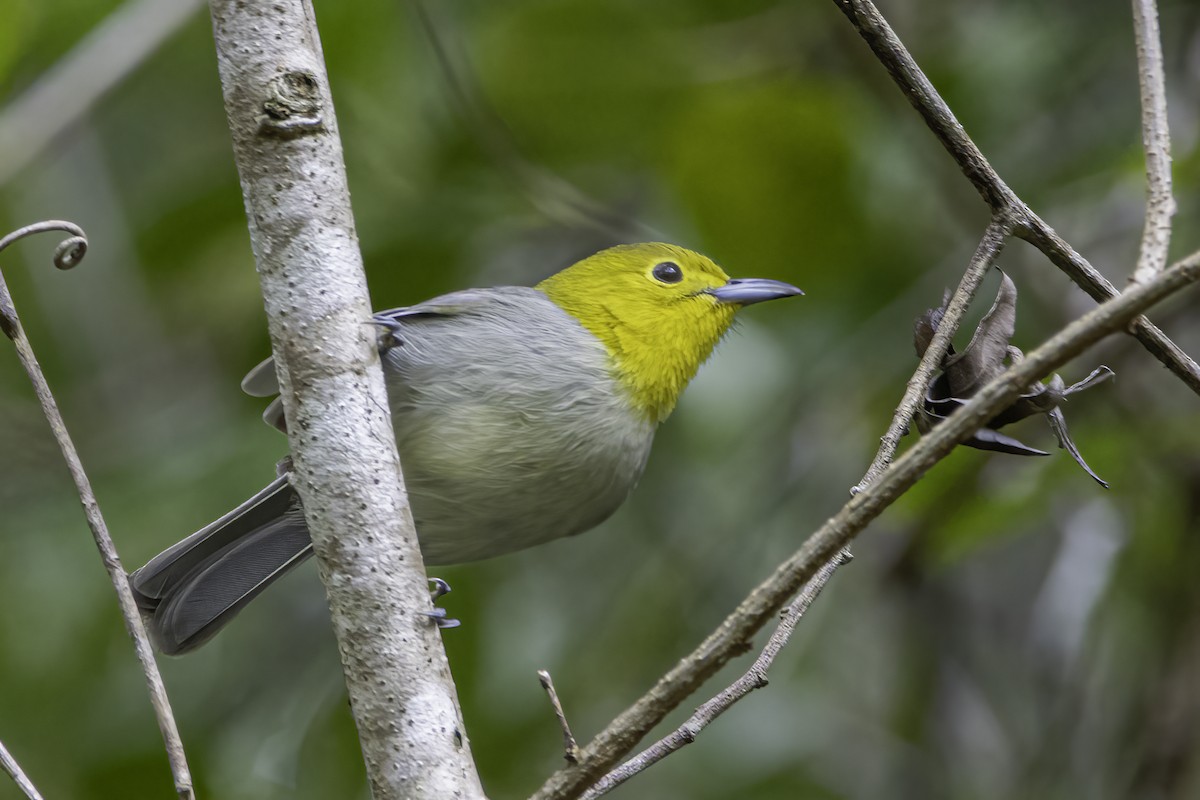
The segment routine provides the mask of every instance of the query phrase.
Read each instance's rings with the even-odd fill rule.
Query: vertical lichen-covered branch
[[[1145,283],[1163,270],[1167,263],[1171,233],[1171,221],[1176,209],[1172,189],[1170,143],[1163,57],[1156,0],[1133,0],[1132,4],[1141,104],[1141,122],[1147,181],[1147,207],[1138,261],[1131,280]]]
[[[401,477],[370,315],[370,306],[352,217],[340,141],[313,11],[308,0],[280,0],[268,4],[210,0],[222,86],[279,376],[294,465],[293,481],[303,501],[329,603],[373,796],[377,799],[482,797],[439,633],[424,613],[431,610],[424,570]]]

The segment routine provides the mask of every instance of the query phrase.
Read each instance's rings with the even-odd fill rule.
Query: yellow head
[[[612,247],[587,258],[544,280],[536,287],[576,318],[607,347],[636,407],[655,423],[667,417],[684,389],[732,323],[736,310],[747,304],[803,293],[798,289],[782,282],[758,279],[731,280],[723,270],[707,257],[678,246],[658,242]]]

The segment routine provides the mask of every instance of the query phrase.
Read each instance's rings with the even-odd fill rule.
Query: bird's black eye
[[[682,271],[675,262],[661,262],[653,267],[652,274],[655,279],[668,284],[673,284],[681,281],[683,277]]]

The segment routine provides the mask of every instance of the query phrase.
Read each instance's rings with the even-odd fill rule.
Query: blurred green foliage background
[[[534,670],[551,670],[577,733],[586,740],[711,630],[749,589],[841,505],[867,465],[914,364],[910,326],[958,277],[987,221],[986,209],[832,3],[752,0],[525,0],[434,4],[434,24],[475,99],[465,108],[411,6],[390,0],[317,4],[373,297],[384,308],[467,286],[533,282],[602,245],[654,235],[706,251],[735,275],[781,278],[806,288],[807,298],[750,309],[662,429],[645,478],[630,502],[598,531],[522,554],[440,572],[456,589],[444,604],[466,624],[445,637],[484,785],[493,798],[524,797],[561,763],[560,738]],[[870,528],[775,665],[770,686],[739,704],[690,747],[614,793],[621,798],[1187,798],[1200,796],[1200,416],[1196,399],[1129,338],[1114,338],[1062,371],[1070,383],[1105,362],[1119,378],[1072,401],[1066,413],[1078,446],[1113,489],[1103,492],[1063,454],[1032,460],[960,450]],[[129,569],[241,501],[268,480],[285,446],[236,384],[269,351],[205,10],[199,8],[102,95],[78,79],[50,105],[26,104],[79,45],[114,19],[189,0],[0,0],[0,231],[48,217],[73,219],[88,231],[93,249],[81,269],[64,275],[50,268],[51,236],[6,251],[2,265]],[[72,489],[14,355],[0,342],[0,737],[49,799],[171,797],[168,770],[136,663]],[[886,0],[881,8],[1008,183],[1118,286],[1131,273],[1142,222],[1144,188],[1129,4],[1115,0]],[[321,588],[312,563],[265,595],[201,652],[162,663],[202,799],[367,797]],[[1173,253],[1199,247],[1200,6],[1187,0],[1161,2],[1179,205]],[[1020,289],[1016,345],[1028,349],[1093,304],[1032,248],[1013,241],[1000,260]],[[1200,353],[1195,297],[1171,301],[1152,316],[1193,355]],[[154,34],[136,25],[93,54],[83,74],[95,78]],[[1035,418],[1012,433],[1049,450],[1051,433]],[[710,694],[747,666],[746,658],[711,681]],[[62,131],[53,119],[89,103]]]

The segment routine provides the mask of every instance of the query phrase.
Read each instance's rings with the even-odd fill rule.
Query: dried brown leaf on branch
[[[979,323],[967,347],[961,353],[950,348],[940,366],[941,372],[931,381],[916,418],[918,429],[925,434],[974,395],[979,389],[1023,357],[1022,352],[1009,343],[1015,331],[1017,291],[1012,280],[1004,273],[992,307]],[[1017,455],[1035,456],[1050,455],[1045,451],[1031,447],[1016,439],[999,432],[999,428],[1036,414],[1044,414],[1059,443],[1086,472],[1103,487],[1109,487],[1087,464],[1070,437],[1061,407],[1069,397],[1114,376],[1113,370],[1101,365],[1080,382],[1067,386],[1061,376],[1055,374],[1045,383],[1035,383],[1017,401],[995,416],[963,444],[974,448]],[[914,321],[914,343],[918,356],[923,355],[942,319],[949,297],[948,292],[939,307],[928,310]]]

